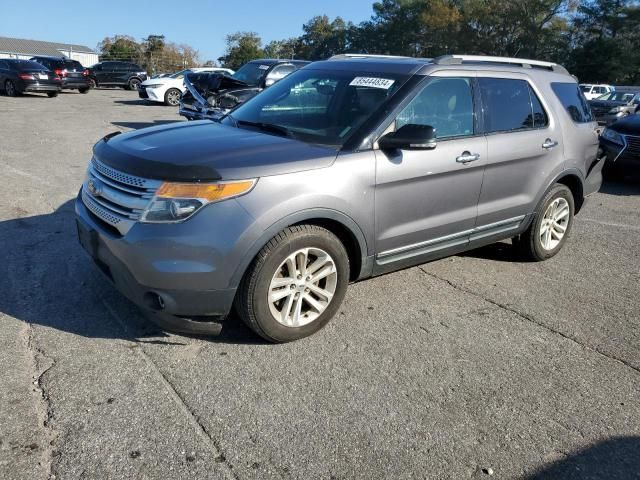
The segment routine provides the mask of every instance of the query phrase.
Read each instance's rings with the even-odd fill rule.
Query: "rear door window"
[[[552,83],[551,86],[554,92],[566,110],[569,115],[575,123],[588,123],[594,121],[591,109],[586,99],[580,90],[577,84],[573,83]]]
[[[548,123],[548,117],[535,93],[527,81],[516,79],[488,78],[478,78],[483,104],[485,133],[511,132],[520,130],[545,127]]]

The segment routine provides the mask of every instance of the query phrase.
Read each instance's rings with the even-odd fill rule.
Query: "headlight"
[[[150,85],[145,85],[144,87],[153,89],[158,88],[162,86],[162,84],[152,84]]]
[[[613,143],[623,146],[624,144],[624,140],[622,136],[618,133],[615,131],[608,128],[605,128],[605,129],[602,134],[602,137]]]
[[[140,221],[148,223],[167,223],[184,221],[193,215],[205,205],[240,196],[246,194],[253,188],[257,181],[256,179],[231,182],[221,182],[210,184],[186,183],[175,183],[167,182],[162,184],[142,216]]]
[[[614,114],[622,112],[623,108],[619,106],[612,108],[609,112],[610,114]]]

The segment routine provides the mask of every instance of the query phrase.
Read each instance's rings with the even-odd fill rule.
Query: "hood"
[[[615,122],[607,127],[608,128],[617,132],[625,135],[640,136],[640,114],[634,114],[626,117]]]
[[[593,100],[589,102],[593,107],[606,107],[613,108],[617,106],[625,106],[629,104],[631,102],[617,101],[609,101],[597,100]]]
[[[328,147],[315,146],[294,140],[250,130],[236,128],[205,120],[193,122],[181,122],[174,124],[148,128],[113,136],[108,135],[94,146],[94,156],[103,163],[123,172],[142,177],[170,181],[209,181],[254,178],[326,167],[332,164],[337,154],[336,150]]]
[[[148,79],[141,83],[142,86],[156,85],[158,84],[162,85],[176,83],[182,86],[182,79],[178,79],[167,77],[158,77],[156,78],[152,78]]]

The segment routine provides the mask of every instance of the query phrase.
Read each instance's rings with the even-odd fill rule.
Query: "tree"
[[[102,60],[138,61],[142,52],[142,46],[136,42],[134,38],[126,35],[116,35],[113,37],[107,37],[100,42],[97,47],[101,54]]]
[[[348,49],[348,31],[351,25],[346,23],[341,17],[336,17],[332,22],[326,15],[313,17],[310,21],[303,25],[303,34],[299,40],[297,52],[299,58],[311,60],[319,60],[328,58],[336,54],[343,53]]]
[[[300,38],[290,38],[283,40],[275,40],[268,43],[264,49],[264,56],[268,58],[289,59],[298,58],[297,53],[300,49]]]
[[[262,41],[256,32],[237,32],[233,34],[227,35],[226,40],[227,45],[225,55],[217,59],[222,63],[224,67],[236,70],[245,63],[264,56],[264,52],[262,49]]]

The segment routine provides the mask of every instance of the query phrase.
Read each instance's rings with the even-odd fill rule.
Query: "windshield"
[[[631,102],[634,97],[634,93],[630,92],[624,92],[616,91],[614,92],[610,92],[598,97],[597,100],[609,101],[626,102]]]
[[[386,73],[373,76],[361,76],[354,72],[310,70],[303,69],[292,74],[239,107],[232,112],[232,118],[226,118],[223,123],[235,125],[241,128],[258,128],[268,133],[280,134],[311,143],[334,146],[343,146],[354,132],[389,100],[407,79],[407,76]]]
[[[40,70],[49,70],[41,64],[37,62],[28,60],[18,60],[12,62],[17,70],[21,71]]]
[[[590,85],[581,85],[580,88],[581,89],[583,93],[589,93],[591,90],[592,86]]]
[[[180,71],[173,74],[169,75],[170,78],[178,79],[182,79],[186,74],[191,72],[191,70],[187,69]]]
[[[259,85],[261,80],[271,65],[266,64],[262,64],[259,62],[245,64],[231,76],[236,79],[246,83],[250,85]]]

